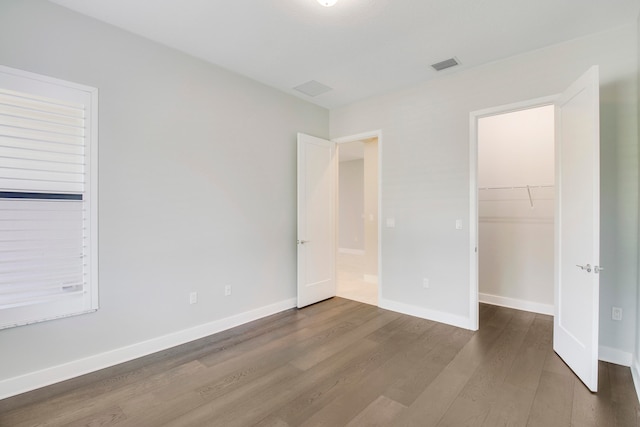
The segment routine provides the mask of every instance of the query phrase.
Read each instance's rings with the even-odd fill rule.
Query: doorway
[[[598,66],[593,66],[558,95],[470,113],[470,279],[469,309],[471,330],[479,329],[478,236],[479,200],[478,179],[478,122],[485,117],[550,105],[554,105],[554,169],[555,173],[554,244],[554,274],[553,349],[571,368],[592,392],[597,391],[598,369],[599,272],[603,270],[599,259],[600,182],[599,74]]]
[[[338,295],[337,285],[338,237],[339,227],[338,216],[339,158],[340,146],[352,142],[361,142],[363,147],[363,171],[364,202],[360,208],[360,221],[363,225],[363,246],[360,264],[361,271],[357,277],[358,284],[365,284],[371,297],[363,302],[378,305],[381,297],[380,264],[379,222],[380,206],[380,193],[381,131],[374,131],[331,141],[301,133],[297,135],[297,301],[298,309]]]
[[[337,237],[338,245],[336,265],[337,296],[377,306],[379,299],[379,176],[379,135],[367,136],[361,135],[357,137],[348,137],[337,141],[338,153],[338,218]]]
[[[554,105],[545,105],[513,111],[504,112],[479,118],[477,124],[478,163],[477,178],[478,213],[478,301],[485,303],[550,315],[554,313],[554,218],[555,214],[554,129]]]
[[[469,161],[470,179],[470,219],[469,223],[470,237],[470,288],[469,309],[470,317],[469,330],[479,330],[479,306],[481,296],[485,302],[493,304],[503,304],[514,308],[514,302],[505,299],[488,301],[490,292],[483,286],[485,292],[481,292],[479,271],[480,267],[480,260],[479,253],[481,249],[479,242],[480,216],[480,202],[490,207],[490,203],[508,203],[497,201],[498,202],[480,201],[480,197],[488,199],[491,193],[497,193],[492,195],[497,199],[501,190],[480,190],[480,188],[501,187],[513,187],[517,185],[489,184],[489,179],[496,179],[500,174],[493,177],[489,171],[489,178],[483,181],[483,185],[479,185],[479,133],[480,123],[489,118],[488,124],[492,117],[498,117],[533,109],[545,107],[553,109],[558,96],[549,96],[512,104],[499,106],[476,111],[470,113],[470,157]],[[483,162],[487,168],[487,159],[502,157],[503,153],[499,151],[490,154]],[[527,182],[517,187],[525,187],[526,202],[530,195],[526,187],[534,184]],[[524,189],[502,189],[503,193],[515,193]],[[483,209],[483,216],[490,217],[489,213]],[[511,151],[514,151],[514,146],[510,146]]]

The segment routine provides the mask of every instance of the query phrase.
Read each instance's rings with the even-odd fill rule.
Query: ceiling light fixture
[[[337,0],[317,0],[322,6],[329,7],[333,6],[336,4]]]

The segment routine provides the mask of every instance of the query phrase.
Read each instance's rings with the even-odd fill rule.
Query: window
[[[94,311],[98,308],[97,241],[97,89],[0,66],[0,329]]]

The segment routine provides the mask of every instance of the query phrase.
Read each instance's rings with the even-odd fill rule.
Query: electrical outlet
[[[618,307],[612,307],[612,320],[617,321],[621,321],[622,319],[622,308]]]
[[[191,292],[189,295],[189,303],[192,304],[196,304],[197,302],[197,292]]]
[[[230,296],[232,293],[232,289],[231,285],[226,285],[224,289],[224,295],[226,296]]]
[[[430,285],[429,279],[427,278],[423,278],[423,287],[424,289],[428,289]]]

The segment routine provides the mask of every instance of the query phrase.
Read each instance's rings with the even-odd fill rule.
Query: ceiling
[[[640,8],[639,0],[339,0],[334,7],[326,8],[312,0],[49,0],[56,3],[200,58],[327,108],[339,107],[371,96],[417,84],[437,77],[528,51],[636,21]],[[313,80],[333,89],[314,98],[300,93],[292,88]],[[455,56],[462,65],[437,73],[429,65]]]

